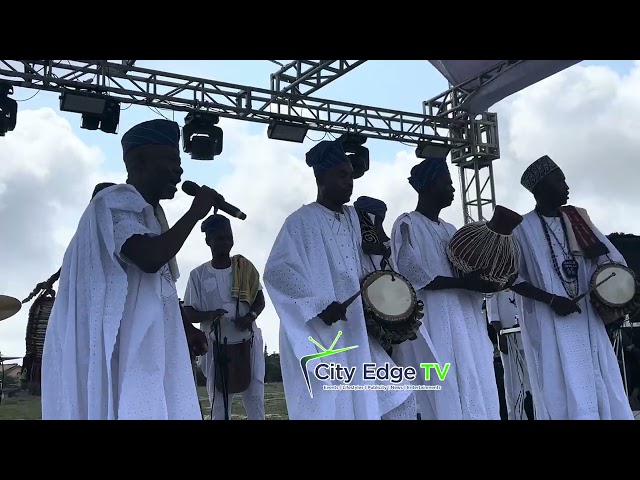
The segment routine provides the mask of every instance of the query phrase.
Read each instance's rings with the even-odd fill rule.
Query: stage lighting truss
[[[311,94],[363,64],[366,60],[293,60],[271,76],[271,88],[258,88],[139,67],[134,60],[0,60],[0,80],[19,87],[57,92],[91,90],[119,102],[113,109],[119,111],[119,103],[133,104],[184,112],[212,112],[221,117],[268,124],[269,138],[298,142],[304,141],[308,130],[338,136],[348,132],[371,138],[417,145],[422,156],[423,144],[448,146],[451,162],[459,168],[462,186],[462,199],[465,223],[484,219],[483,207],[495,208],[492,162],[500,156],[495,113],[485,113],[478,119],[465,113],[461,105],[475,90],[520,61],[511,60],[482,75],[479,82],[473,79],[423,103],[423,114],[317,98]],[[192,120],[185,125],[187,136],[185,148],[192,153],[192,158],[210,160],[222,151],[222,131],[209,124]],[[368,168],[368,151],[361,145],[351,144],[349,153],[359,165],[357,175],[362,175]],[[84,128],[96,128],[95,114],[87,113],[83,119]],[[101,119],[98,128],[114,132],[114,128]],[[195,133],[192,129],[196,127],[209,133]],[[473,218],[471,209],[477,209],[477,217]],[[15,123],[15,114],[9,120]]]

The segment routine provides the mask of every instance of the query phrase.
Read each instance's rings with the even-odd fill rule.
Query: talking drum
[[[640,308],[640,292],[635,274],[631,269],[617,262],[608,262],[599,266],[592,275],[590,283],[590,301],[606,326],[622,319],[627,315]]]
[[[389,350],[392,345],[401,343],[407,340],[413,340],[417,338],[417,331],[422,323],[420,320],[423,316],[423,303],[417,299],[416,292],[406,278],[391,270],[378,270],[370,273],[364,277],[361,283],[362,289],[362,298],[367,330],[369,334],[380,342],[385,350]]]
[[[213,323],[209,335],[210,340],[209,344],[213,354],[215,367],[215,389],[222,393],[232,394],[244,392],[249,388],[252,376],[252,349],[254,337],[253,327],[248,331],[240,331],[235,324],[235,320],[239,315],[239,303],[236,304],[236,317],[223,316]]]
[[[214,345],[213,352],[215,367],[215,382],[216,390],[222,393],[224,390],[225,376],[226,378],[226,390],[227,394],[232,394],[244,392],[249,388],[251,380],[252,370],[252,361],[251,349],[253,341],[253,334],[250,339],[246,339],[236,342],[221,342],[219,345],[219,351]]]
[[[523,220],[522,216],[504,207],[497,205],[492,218],[489,222],[482,221],[470,223],[457,230],[450,240],[447,246],[447,256],[454,267],[463,274],[475,272],[479,273],[481,278],[504,286],[518,274],[520,255],[520,249],[517,241],[512,235],[513,231]]]

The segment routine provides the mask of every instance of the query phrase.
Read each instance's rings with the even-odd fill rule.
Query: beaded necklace
[[[578,264],[573,254],[568,247],[568,237],[566,223],[561,213],[560,220],[567,247],[565,250],[565,243],[560,241],[553,230],[551,230],[542,215],[536,209],[536,213],[541,221],[542,226],[550,251],[555,272],[559,277],[568,296],[571,298],[577,297],[579,289]],[[553,248],[549,232],[553,235],[563,252],[565,259],[561,264],[562,270],[565,274],[566,278],[561,273],[555,252]]]

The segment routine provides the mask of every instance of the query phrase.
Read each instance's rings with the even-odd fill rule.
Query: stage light
[[[120,113],[120,103],[114,100],[110,99],[105,104],[104,111],[100,119],[100,130],[104,132],[113,134],[117,133],[119,123]]]
[[[269,138],[279,140],[299,143],[303,143],[308,131],[308,126],[303,123],[278,120],[272,119],[269,124],[267,130],[267,134]]]
[[[223,130],[215,126],[219,121],[218,115],[204,112],[190,112],[185,118],[185,124],[183,128],[183,148],[184,152],[189,153],[194,160],[213,160],[214,157],[221,154],[223,149]]]
[[[17,118],[17,102],[14,100],[8,97],[8,95],[13,94],[13,86],[6,83],[0,83],[0,136],[5,136],[6,133],[15,129]]]
[[[73,113],[101,115],[104,113],[105,108],[108,98],[108,96],[97,94],[91,92],[77,91],[64,91],[60,96],[60,110]]]
[[[367,139],[365,136],[351,133],[342,134],[339,138],[347,155],[351,162],[354,170],[353,177],[355,179],[362,177],[369,169],[369,150],[364,145]]]
[[[81,126],[82,129],[93,130],[99,129],[106,133],[116,133],[119,122],[120,110],[120,105],[118,101],[114,100],[108,96],[86,91],[64,91],[60,96],[60,110],[65,112],[78,113],[82,115]]]
[[[419,142],[415,152],[416,156],[423,159],[430,158],[446,158],[446,157],[451,149],[451,147],[445,144],[423,142]]]
[[[81,118],[81,128],[88,130],[98,130],[100,123],[100,116],[93,114],[83,114]]]

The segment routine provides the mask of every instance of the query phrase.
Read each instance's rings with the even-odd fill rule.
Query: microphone
[[[246,219],[246,214],[236,207],[230,204],[223,200],[220,205],[216,205],[216,208],[226,213],[231,216],[244,220]],[[182,184],[182,189],[184,193],[191,196],[195,196],[201,187],[194,182],[186,180]]]

